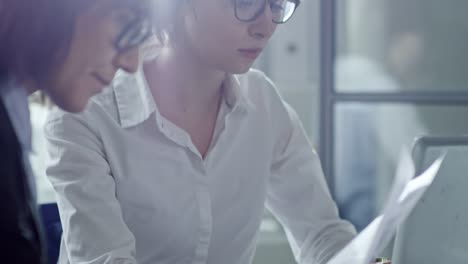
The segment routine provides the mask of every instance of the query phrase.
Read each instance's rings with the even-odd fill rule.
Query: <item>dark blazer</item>
[[[42,248],[40,228],[38,224],[36,203],[32,196],[30,187],[28,183],[28,174],[30,170],[25,165],[24,160],[26,156],[23,152],[2,99],[0,98],[0,263],[34,264],[39,263],[45,263],[45,257]],[[6,84],[6,77],[0,73],[0,91]]]

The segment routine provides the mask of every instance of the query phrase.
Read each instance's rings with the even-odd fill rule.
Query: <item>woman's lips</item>
[[[258,48],[254,48],[252,49],[238,49],[238,50],[241,55],[242,56],[251,59],[256,59],[259,55],[261,53],[262,49]]]

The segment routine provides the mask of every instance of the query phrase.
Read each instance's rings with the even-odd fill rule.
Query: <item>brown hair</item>
[[[72,36],[76,18],[79,12],[83,10],[93,0],[0,0],[0,71],[4,72],[18,79],[28,79],[39,84],[46,81],[54,67],[63,60],[68,50]]]

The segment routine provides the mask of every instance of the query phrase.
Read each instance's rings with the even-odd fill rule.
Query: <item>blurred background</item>
[[[332,194],[337,202],[341,216],[349,220],[361,231],[380,211],[384,202],[394,174],[396,160],[402,147],[410,147],[415,137],[428,134],[441,135],[459,135],[468,133],[468,20],[466,16],[468,1],[457,0],[303,0],[296,14],[287,24],[279,26],[269,46],[254,67],[261,69],[275,82],[283,97],[298,113],[310,138],[320,155],[324,171]],[[254,264],[284,264],[295,263],[281,225],[266,211]],[[55,201],[53,190],[45,177],[45,143],[42,130],[48,109],[32,98],[31,103],[34,150],[31,160],[37,177],[39,203]]]

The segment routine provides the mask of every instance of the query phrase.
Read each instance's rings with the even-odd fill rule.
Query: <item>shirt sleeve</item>
[[[90,120],[83,115],[64,113],[50,117],[46,125],[45,134],[47,139],[49,158],[48,162],[47,175],[55,190],[63,229],[61,259],[65,253],[69,263],[106,264],[136,264],[135,255],[135,238],[125,223],[120,205],[116,197],[115,184],[98,132],[92,128]]]
[[[285,112],[278,116],[279,136],[276,142],[267,197],[266,206],[278,219],[284,227],[297,263],[315,263],[320,264],[325,263],[351,240],[355,235],[354,226],[339,218],[337,208],[330,194],[323,174],[318,156],[309,141],[298,117],[294,110],[283,102]]]

